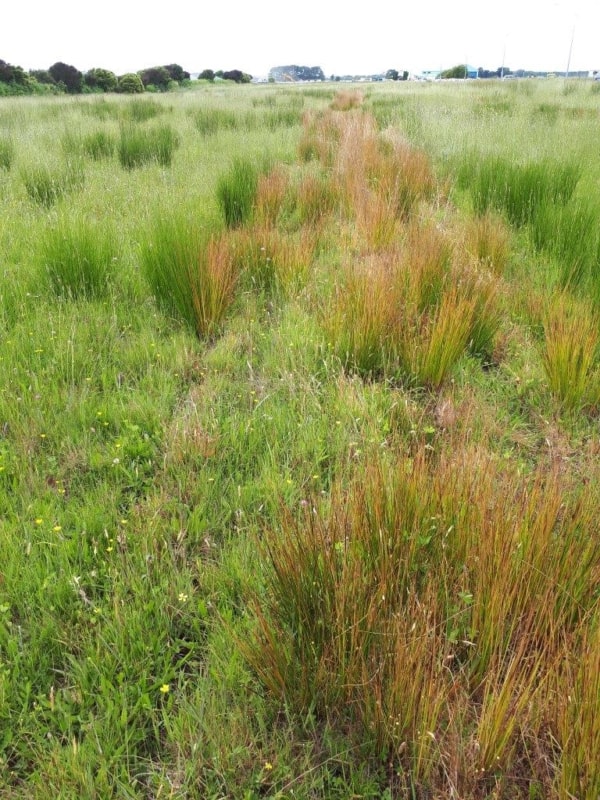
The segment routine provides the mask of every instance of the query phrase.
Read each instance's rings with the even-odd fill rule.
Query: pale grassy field
[[[437,84],[205,87],[131,100],[122,96],[1,100],[0,111],[0,797],[23,798],[504,798],[597,800],[600,795],[600,560],[598,411],[600,407],[600,162],[597,157],[600,94],[590,82],[526,81]]]

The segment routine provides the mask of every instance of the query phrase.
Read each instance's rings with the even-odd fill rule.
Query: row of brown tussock
[[[533,474],[491,455],[483,445],[471,445],[467,422],[455,426],[450,408],[446,447],[418,448],[406,455],[374,449],[349,485],[338,480],[327,499],[311,497],[301,515],[283,511],[278,529],[264,531],[262,556],[268,565],[266,589],[250,598],[254,629],[240,647],[266,688],[298,713],[312,712],[353,736],[365,754],[387,759],[392,797],[479,798],[573,798],[596,800],[600,794],[600,622],[597,587],[600,576],[600,533],[597,490],[578,486],[568,469],[543,462]],[[426,154],[394,133],[381,134],[357,101],[343,97],[325,114],[307,116],[299,156],[312,167],[298,180],[276,170],[258,187],[257,212],[265,226],[276,226],[287,203],[310,230],[334,230],[342,264],[329,288],[312,294],[326,337],[347,369],[369,377],[395,378],[439,390],[466,352],[493,359],[502,322],[511,237],[505,221],[490,214],[459,222],[451,211]],[[595,366],[598,327],[590,308],[563,295],[546,313],[542,360],[553,394],[576,409]],[[579,337],[575,317],[585,322]],[[290,206],[290,186],[298,188]]]

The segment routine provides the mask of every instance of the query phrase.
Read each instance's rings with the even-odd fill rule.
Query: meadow
[[[0,107],[0,796],[8,800],[235,799],[597,800],[600,794],[600,166],[597,155],[600,94],[590,81],[560,79],[355,85],[255,86],[206,85],[151,97],[99,96],[2,99]]]

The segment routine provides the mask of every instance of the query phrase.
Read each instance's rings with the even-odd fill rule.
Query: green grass
[[[9,171],[14,161],[15,150],[13,140],[7,136],[3,136],[0,140],[0,168]]]
[[[237,158],[232,164],[228,171],[219,178],[217,185],[217,197],[226,225],[231,228],[237,227],[250,219],[256,194],[259,174],[256,165],[250,160]]]
[[[159,305],[168,313],[188,324],[201,337],[210,338],[216,334],[224,317],[233,301],[238,275],[235,264],[223,242],[218,242],[218,228],[214,223],[197,220],[180,212],[167,217],[160,217],[154,221],[141,250],[142,270],[150,288]]]
[[[0,141],[14,143],[9,169],[0,169],[0,791],[7,800],[59,798],[249,798],[447,798],[511,800],[596,798],[600,779],[598,624],[600,558],[598,436],[600,397],[596,212],[600,206],[596,96],[584,81],[563,94],[564,80],[387,84],[345,87],[199,85],[151,98],[1,98]]]
[[[22,169],[21,175],[27,193],[30,199],[40,205],[48,208],[62,198],[74,191],[81,188],[84,182],[84,171],[80,162],[77,160],[55,165],[48,165],[40,163],[28,165]]]
[[[74,217],[62,217],[51,225],[42,237],[39,260],[42,271],[48,278],[54,292],[58,295],[74,299],[106,296],[110,287],[110,282],[118,267],[118,253],[115,237],[108,226],[102,228],[96,223],[92,223],[85,219]]]
[[[119,160],[122,167],[129,170],[153,163],[166,167],[171,166],[174,153],[179,145],[179,136],[171,125],[165,124],[154,127],[143,127],[137,124],[120,127],[120,137],[117,147]]]

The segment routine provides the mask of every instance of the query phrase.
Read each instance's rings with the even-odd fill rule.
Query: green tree
[[[467,76],[467,66],[464,64],[460,64],[442,72],[440,77],[443,79],[465,79]]]
[[[398,70],[394,69],[390,69],[386,72],[385,76],[387,80],[391,80],[396,81],[399,79],[399,74]]]
[[[62,62],[57,62],[48,68],[49,73],[57,84],[63,84],[67,92],[72,94],[81,93],[83,86],[83,74],[73,66]]]
[[[237,69],[226,71],[225,70],[222,74],[223,79],[228,80],[234,81],[236,83],[248,83],[252,80],[252,76]]]
[[[144,91],[144,85],[139,75],[135,73],[127,73],[120,77],[118,81],[117,91],[128,94],[143,93]]]
[[[211,69],[204,69],[198,76],[198,80],[206,80],[214,83],[215,76],[215,72]]]
[[[86,73],[84,77],[85,85],[91,89],[97,89],[106,92],[112,92],[117,90],[118,80],[115,74],[109,70],[101,68],[93,68]]]
[[[190,79],[190,73],[184,70],[180,65],[176,64],[170,64],[164,66],[170,77],[172,81],[176,81],[177,83],[181,83],[182,81]]]
[[[166,91],[168,87],[171,77],[166,68],[162,66],[155,67],[147,68],[138,73],[143,83],[144,87],[151,85],[162,91]]]
[[[30,74],[39,84],[52,85],[56,83],[54,79],[48,70],[30,70]]]

